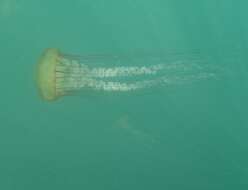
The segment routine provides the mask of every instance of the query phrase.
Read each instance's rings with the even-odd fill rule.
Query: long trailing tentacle
[[[216,68],[212,68],[203,61],[195,59],[189,60],[180,60],[173,62],[156,64],[152,63],[148,66],[140,65],[142,66],[123,66],[101,67],[94,67],[79,60],[74,58],[74,59],[63,56],[59,61],[59,63],[56,67],[56,93],[59,95],[65,95],[71,92],[79,91],[88,88],[95,90],[108,91],[117,91],[122,92],[133,91],[160,85],[164,85],[179,84],[207,79],[216,77]],[[138,80],[135,76],[139,76]]]

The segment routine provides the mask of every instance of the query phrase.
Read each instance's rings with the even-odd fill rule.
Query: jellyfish
[[[37,65],[37,84],[39,92],[42,98],[47,101],[53,101],[68,95],[82,92],[86,90],[115,93],[114,92],[126,93],[128,92],[151,88],[158,86],[165,86],[175,84],[183,84],[204,79],[216,78],[216,68],[212,68],[207,61],[198,56],[193,55],[169,54],[156,54],[154,55],[150,54],[110,55],[74,55],[63,53],[58,49],[54,48],[49,48],[44,51]]]

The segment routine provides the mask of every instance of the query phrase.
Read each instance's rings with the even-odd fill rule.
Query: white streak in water
[[[114,92],[125,92],[132,91],[154,87],[159,86],[173,85],[178,84],[182,84],[204,80],[218,77],[215,70],[207,65],[201,64],[197,62],[195,63],[184,63],[180,61],[172,63],[166,64],[159,64],[148,66],[134,66],[126,67],[128,66],[112,67],[101,67],[91,68],[87,65],[80,63],[76,61],[70,61],[66,59],[61,59],[61,65],[57,66],[56,70],[59,71],[56,76],[57,78],[57,86],[60,91],[75,91],[82,90],[85,88],[89,88],[94,90]],[[132,78],[132,76],[140,76],[139,79],[135,78]]]

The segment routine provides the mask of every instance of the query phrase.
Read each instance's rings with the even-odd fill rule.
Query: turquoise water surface
[[[121,0],[73,0],[69,1],[29,0],[0,0],[0,43],[2,92],[0,98],[0,190],[55,190],[76,189],[99,190],[161,190],[219,190],[248,189],[248,143],[247,136],[248,132],[247,101],[248,93],[247,78],[248,66],[248,31],[247,12],[248,2],[240,0],[186,0]],[[38,94],[35,79],[35,70],[37,61],[44,49],[50,47],[60,48],[63,52],[75,54],[98,54],[115,55],[142,52],[142,66],[155,65],[154,59],[146,59],[148,52],[158,54],[170,58],[159,62],[165,66],[171,65],[175,62],[181,65],[170,80],[178,79],[179,81],[168,84],[162,84],[135,92],[115,93],[111,91],[107,93],[82,91],[78,95],[65,97],[53,102],[42,101]],[[217,68],[213,78],[184,78],[184,69],[192,68],[193,76],[198,76],[200,71],[190,64],[203,65],[206,73],[212,73],[212,68]],[[120,61],[119,66],[133,67],[133,61]],[[102,66],[111,67],[118,63],[103,61]],[[141,75],[141,81],[148,80],[147,76]],[[165,72],[164,76],[171,77]]]

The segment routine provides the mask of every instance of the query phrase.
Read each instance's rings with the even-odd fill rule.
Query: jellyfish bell
[[[37,70],[37,84],[39,92],[42,98],[47,101],[51,101],[55,100],[59,98],[59,96],[56,92],[56,66],[60,63],[58,62],[59,54],[59,50],[54,48],[55,49],[49,49],[45,50],[40,59],[38,63]]]

